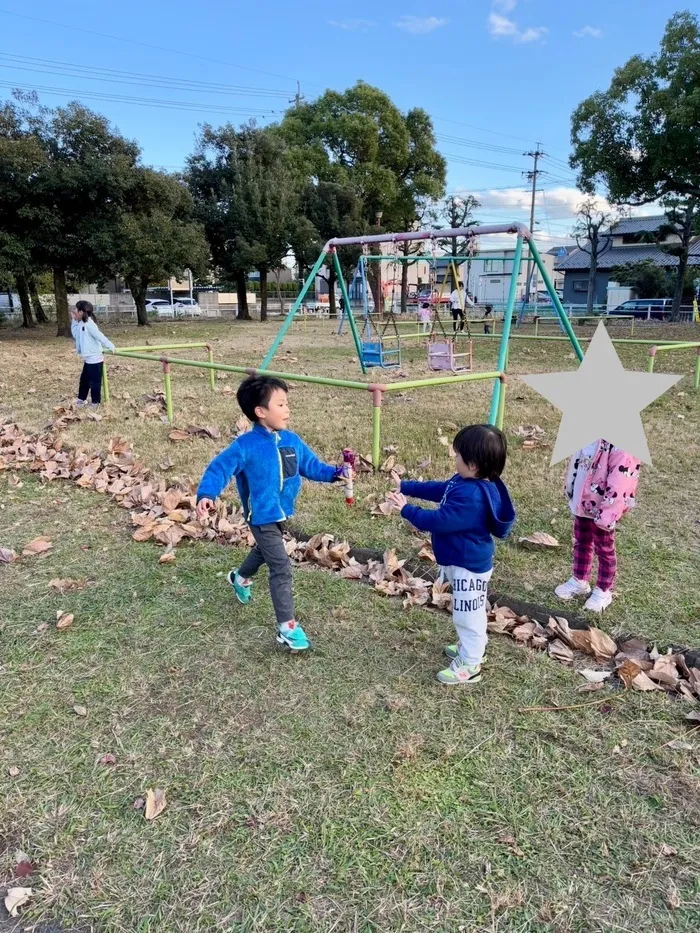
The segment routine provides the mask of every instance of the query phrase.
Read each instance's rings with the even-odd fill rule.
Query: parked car
[[[196,299],[188,297],[183,297],[174,299],[174,305],[176,314],[185,316],[200,317],[202,316],[202,311]]]
[[[632,315],[637,319],[648,319],[665,321],[670,319],[673,301],[669,298],[662,298],[658,299],[637,299],[625,301],[610,311],[610,315]]]
[[[175,307],[166,300],[162,299],[146,299],[145,303],[146,313],[155,313],[160,318],[175,318]]]

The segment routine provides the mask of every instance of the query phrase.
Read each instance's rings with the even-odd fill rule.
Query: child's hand
[[[197,503],[196,510],[196,518],[202,522],[207,517],[208,513],[215,509],[215,502],[209,498],[203,498]]]
[[[395,470],[390,470],[390,476],[391,480],[394,485],[394,492],[400,492],[401,479],[399,475]]]
[[[398,510],[401,510],[404,506],[408,504],[407,497],[397,491],[393,491],[387,494],[387,500],[391,502]]]

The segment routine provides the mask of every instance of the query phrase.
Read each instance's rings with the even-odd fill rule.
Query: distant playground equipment
[[[396,253],[398,243],[429,241],[434,244],[436,240],[466,238],[469,243],[476,244],[476,237],[500,234],[514,234],[516,238],[511,278],[500,341],[497,366],[492,377],[494,381],[489,418],[489,423],[496,424],[502,420],[505,395],[504,375],[508,356],[508,344],[515,307],[518,275],[521,266],[523,243],[528,242],[531,258],[536,264],[566,334],[580,362],[584,357],[583,351],[551,281],[529,229],[521,223],[514,223],[461,228],[450,228],[433,231],[413,231],[331,239],[325,245],[259,368],[266,371],[296,316],[307,292],[313,287],[319,270],[330,258],[340,287],[352,336],[363,373],[367,371],[361,339],[351,308],[349,296],[337,253],[337,249],[348,246],[359,246],[368,253],[364,258],[369,259],[369,247],[387,243],[393,246],[393,254],[389,259],[395,262],[416,257],[399,257]],[[482,374],[458,372],[443,378],[449,381],[465,380]],[[458,363],[453,359],[451,366]]]

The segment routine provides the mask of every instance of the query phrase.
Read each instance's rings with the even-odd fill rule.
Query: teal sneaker
[[[459,657],[458,644],[452,644],[444,647],[444,655],[451,661],[457,660]],[[487,661],[487,656],[485,655],[483,656],[481,664],[485,664]]]
[[[482,679],[481,674],[481,665],[469,666],[456,659],[452,663],[449,668],[441,671],[437,674],[437,680],[441,683],[447,685],[461,685],[470,686],[478,682]]]
[[[281,645],[285,646],[293,652],[300,652],[310,648],[311,644],[302,627],[297,622],[289,622],[277,627],[276,641]]]
[[[252,596],[251,589],[251,585],[244,586],[236,582],[236,575],[239,568],[234,568],[227,576],[227,580],[232,587],[239,602],[244,605],[250,602]]]

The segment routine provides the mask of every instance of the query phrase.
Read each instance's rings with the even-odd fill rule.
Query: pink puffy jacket
[[[600,440],[589,464],[583,459],[580,451],[572,457],[569,463],[565,484],[565,494],[575,515],[591,519],[602,529],[613,530],[623,515],[636,505],[635,499],[641,465],[639,460],[604,440]],[[587,470],[587,476],[576,501],[574,501],[575,480],[580,469]]]

